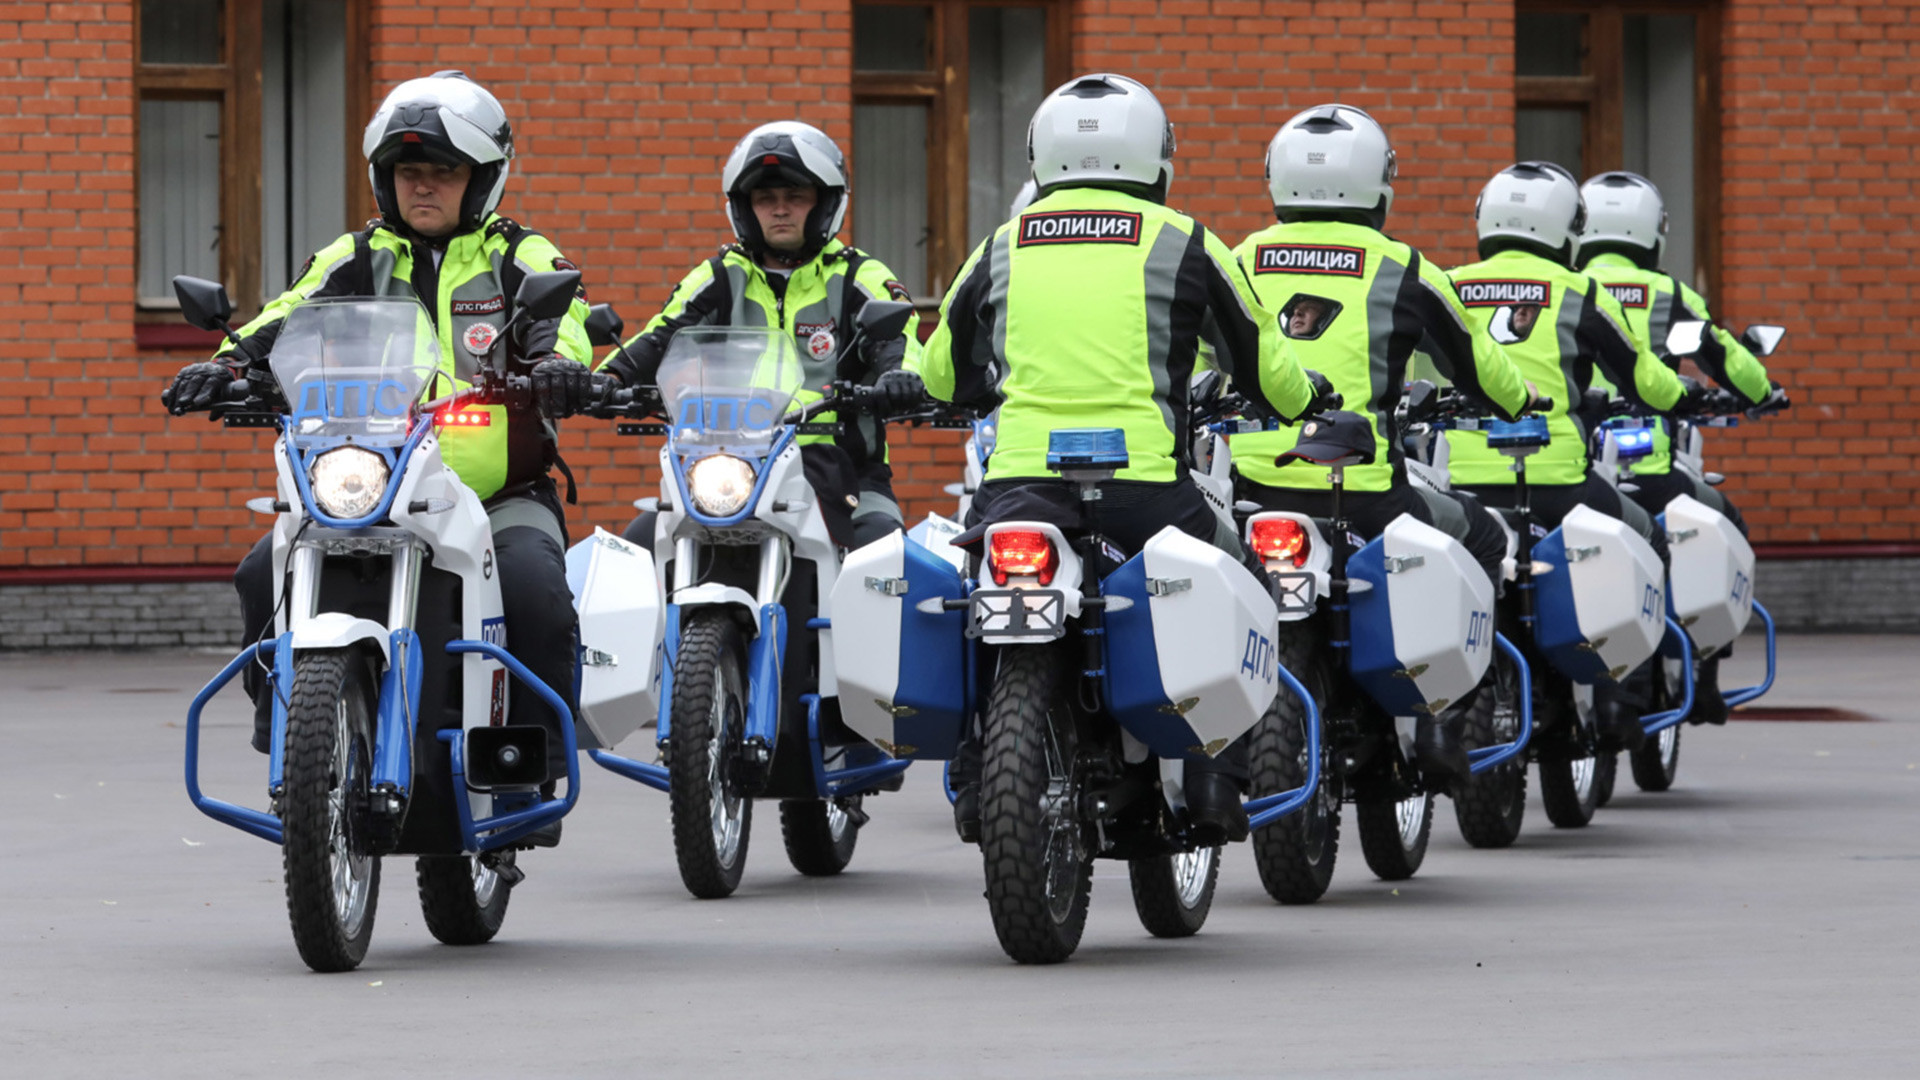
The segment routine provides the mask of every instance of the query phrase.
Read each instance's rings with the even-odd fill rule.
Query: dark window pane
[[[1584,113],[1580,109],[1550,108],[1521,108],[1516,111],[1515,158],[1521,161],[1546,161],[1561,165],[1577,178],[1585,179],[1583,155]]]
[[[340,160],[347,142],[345,5],[335,0],[266,0],[263,10],[262,147],[262,270],[266,296],[282,292],[306,257],[338,236],[347,226],[347,177]]]
[[[923,72],[931,69],[929,50],[931,11],[924,7],[861,4],[854,7],[854,69],[860,71],[885,72]]]
[[[201,64],[216,65],[223,62],[221,48],[222,0],[142,0],[141,11],[140,62],[154,64]]]
[[[1586,15],[1577,14],[1544,13],[1518,13],[1515,26],[1516,56],[1516,76],[1576,76],[1584,73]]]
[[[925,298],[928,262],[928,108],[920,104],[855,104],[853,122],[853,237],[860,248],[883,261],[917,298]]]
[[[1695,20],[1693,15],[1628,15],[1623,25],[1623,166],[1646,177],[1660,189],[1670,221],[1662,268],[1684,281],[1694,281],[1695,107],[1694,62]]]
[[[968,244],[970,249],[1007,218],[1008,208],[1019,189],[1031,175],[1026,146],[1027,124],[1046,91],[1044,67],[1046,11],[1035,7],[979,7],[970,11],[969,44]]]
[[[220,157],[220,102],[193,100],[146,100],[139,103],[139,245],[137,295],[142,304],[174,305],[171,277],[182,273],[215,280],[222,278],[219,251]]]

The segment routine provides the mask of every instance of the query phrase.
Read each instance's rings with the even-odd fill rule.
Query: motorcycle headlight
[[[309,476],[313,495],[320,508],[335,518],[354,519],[364,516],[378,505],[385,490],[390,474],[389,466],[379,454],[359,447],[345,446],[325,452],[314,459]]]
[[[728,517],[738,512],[746,505],[755,484],[755,472],[746,461],[730,455],[718,454],[702,458],[693,464],[686,473],[691,500],[701,512],[714,517]]]

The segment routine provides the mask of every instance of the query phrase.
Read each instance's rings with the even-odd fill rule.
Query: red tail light
[[[1280,518],[1255,521],[1252,526],[1253,546],[1256,555],[1264,560],[1289,559],[1296,568],[1303,567],[1309,555],[1310,543],[1307,532],[1301,524],[1291,519]]]
[[[491,414],[482,409],[467,410],[463,409],[442,409],[435,412],[434,420],[435,426],[452,427],[481,427],[490,426]]]
[[[1006,586],[1009,576],[1037,576],[1041,586],[1051,584],[1059,563],[1052,542],[1045,533],[1025,530],[1007,530],[994,533],[990,540],[989,565],[995,585]]]

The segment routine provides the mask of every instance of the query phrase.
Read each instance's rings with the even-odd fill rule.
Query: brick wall
[[[1263,151],[1280,124],[1302,108],[1337,100],[1364,108],[1387,128],[1396,148],[1399,172],[1388,229],[1443,267],[1473,259],[1472,202],[1489,176],[1512,163],[1513,3],[1419,2],[1415,0],[1237,0],[1091,0],[1075,4],[1075,70],[1110,70],[1133,75],[1155,89],[1177,126],[1176,180],[1169,200],[1233,244],[1274,221],[1263,177]]]
[[[496,92],[514,120],[518,161],[501,211],[549,234],[583,268],[592,300],[613,303],[634,330],[661,307],[678,279],[732,237],[721,209],[718,166],[739,137],[754,124],[801,115],[846,146],[851,140],[851,14],[849,5],[828,0],[544,0],[451,4],[379,2],[375,5],[372,54],[377,91],[425,71],[458,66]],[[598,525],[617,532],[632,515],[631,500],[658,492],[657,440],[620,439],[604,422],[577,420],[567,424],[561,451],[580,482],[582,504],[569,513],[575,537]]]
[[[1724,39],[1724,290],[1716,313],[1729,323],[1778,322],[1790,329],[1786,346],[1770,365],[1797,403],[1790,415],[1732,433],[1713,454],[1760,539],[1780,541],[1919,540],[1920,370],[1913,365],[1913,328],[1920,315],[1920,248],[1916,111],[1920,111],[1920,5],[1911,0],[1799,3],[1731,0]]]
[[[264,437],[162,416],[153,393],[189,354],[133,349],[134,176],[131,3],[0,3],[0,315],[10,332],[0,336],[0,568],[30,564],[231,564],[262,527],[239,503],[269,488]],[[1729,322],[1783,320],[1794,334],[1777,365],[1802,404],[1792,418],[1731,433],[1714,453],[1764,540],[1911,540],[1920,536],[1911,459],[1920,448],[1920,377],[1908,365],[1904,337],[1914,314],[1914,36],[1913,2],[1789,5],[1731,2],[1725,36],[1725,294],[1715,300]],[[376,92],[425,70],[457,65],[496,89],[514,116],[522,155],[502,209],[553,235],[585,269],[591,291],[637,323],[659,307],[675,279],[728,236],[716,188],[719,160],[747,125],[798,113],[849,141],[850,6],[829,0],[464,0],[460,3],[376,2],[372,12]],[[1511,153],[1512,4],[1363,0],[1085,0],[1074,5],[1074,68],[1130,71],[1157,88],[1170,105],[1182,139],[1173,200],[1232,241],[1268,221],[1258,159],[1275,125],[1296,108],[1337,97],[1367,107],[1391,128],[1402,159],[1392,230],[1445,264],[1471,257],[1471,198]],[[591,422],[573,422],[564,446],[586,493],[573,526],[618,528],[656,481],[639,448]],[[951,505],[939,487],[958,476],[955,435],[916,435],[894,453],[911,516]]]

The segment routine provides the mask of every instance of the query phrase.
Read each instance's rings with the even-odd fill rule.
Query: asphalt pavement
[[[786,864],[773,805],[759,806],[743,887],[727,901],[691,900],[674,871],[665,797],[589,765],[561,849],[531,853],[498,940],[461,950],[433,943],[420,919],[408,860],[388,859],[373,946],[355,973],[310,974],[290,942],[277,848],[199,815],[181,782],[183,715],[192,692],[224,659],[208,654],[0,655],[0,855],[0,1074],[22,1077],[434,1076],[1099,1077],[1920,1076],[1920,637],[1795,637],[1782,642],[1780,684],[1762,704],[1856,709],[1874,722],[1734,722],[1721,729],[1686,728],[1675,790],[1644,795],[1623,772],[1616,797],[1585,830],[1551,829],[1534,794],[1520,843],[1502,852],[1467,848],[1443,799],[1427,864],[1412,881],[1384,884],[1365,871],[1350,814],[1334,886],[1316,906],[1280,908],[1262,892],[1245,846],[1229,848],[1210,922],[1191,940],[1152,940],[1135,920],[1123,864],[1098,863],[1091,917],[1078,955],[1056,968],[1018,968],[1001,954],[987,917],[978,852],[956,841],[934,767],[913,769],[903,792],[875,799],[851,869],[836,879],[802,879]],[[264,761],[245,747],[248,717],[236,690],[209,710],[205,782],[210,795],[263,805]],[[1760,650],[1748,648],[1722,681],[1749,682]]]

